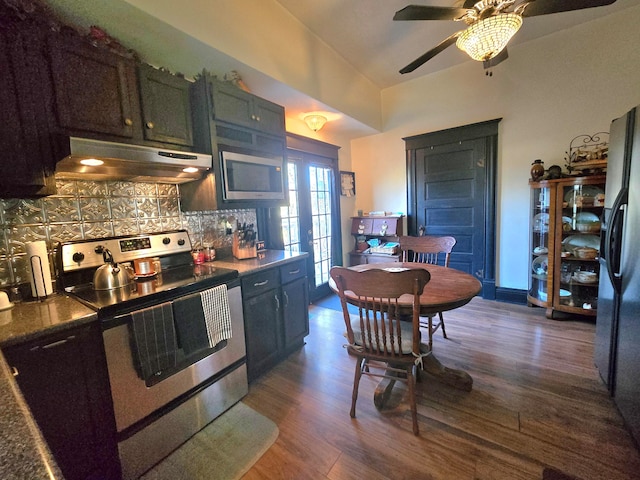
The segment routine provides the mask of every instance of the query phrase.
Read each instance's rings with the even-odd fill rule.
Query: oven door
[[[182,354],[182,364],[178,370],[158,373],[151,378],[142,378],[135,347],[130,318],[132,314],[124,315],[120,318],[125,322],[103,332],[103,336],[117,429],[120,439],[124,430],[145,419],[142,427],[164,414],[163,409],[169,409],[168,404],[179,402],[178,398],[185,399],[203,384],[209,385],[226,374],[240,363],[244,363],[246,354],[241,289],[239,286],[228,289],[227,293],[230,315],[232,336],[204,354],[200,351],[191,356]],[[192,359],[187,365],[183,364],[185,359]],[[137,425],[130,430],[139,430]],[[172,303],[176,303],[180,299],[175,299]],[[247,388],[245,379],[245,394]],[[183,350],[182,344],[179,351]]]

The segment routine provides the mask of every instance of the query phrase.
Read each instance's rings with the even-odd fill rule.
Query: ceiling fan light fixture
[[[324,126],[328,119],[325,116],[317,114],[311,114],[304,117],[304,120],[307,125],[312,131],[317,132]]]
[[[459,35],[456,44],[459,49],[466,52],[473,59],[479,61],[486,61],[496,56],[506,47],[508,42],[512,38],[522,25],[522,18],[519,14],[513,13],[502,13],[482,19],[471,25]]]

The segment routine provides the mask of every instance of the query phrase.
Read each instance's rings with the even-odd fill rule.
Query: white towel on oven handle
[[[227,286],[224,284],[204,291],[200,292],[203,310],[210,346],[213,348],[220,342],[231,338],[232,334],[230,309],[228,303]]]

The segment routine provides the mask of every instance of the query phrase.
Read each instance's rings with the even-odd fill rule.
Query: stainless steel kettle
[[[114,261],[111,252],[107,249],[103,249],[103,257],[105,264],[101,266],[95,271],[93,279],[94,290],[112,290],[128,286],[133,282],[134,276],[133,268],[124,266],[120,266]]]

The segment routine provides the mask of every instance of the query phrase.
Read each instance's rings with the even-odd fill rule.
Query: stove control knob
[[[72,255],[72,260],[77,263],[81,263],[84,259],[85,258],[84,254],[80,252],[77,252]]]
[[[185,240],[182,238],[180,238],[177,243],[178,243],[179,246],[184,246],[185,244]]]
[[[164,237],[162,241],[163,244],[166,245],[170,244],[171,240],[169,237]]]

